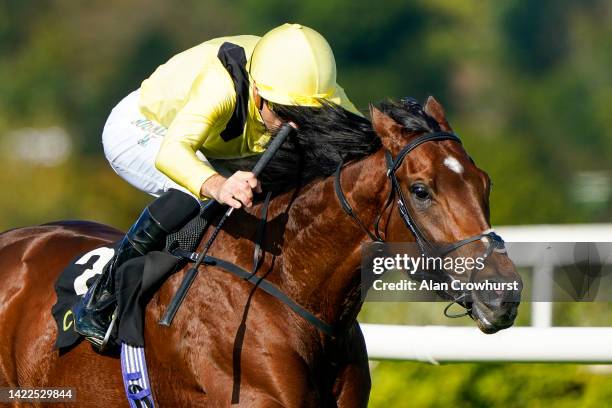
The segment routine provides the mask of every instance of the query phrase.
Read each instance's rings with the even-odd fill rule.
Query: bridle
[[[407,155],[418,146],[428,142],[449,140],[461,144],[460,138],[452,133],[439,131],[425,133],[411,140],[398,154],[395,160],[389,151],[385,151],[385,155],[387,170],[387,176],[391,182],[391,189],[383,207],[376,217],[374,223],[374,234],[370,230],[354,211],[342,190],[341,183],[341,171],[343,163],[338,166],[335,173],[335,191],[342,208],[360,228],[364,230],[371,240],[377,242],[385,242],[380,233],[380,222],[387,209],[394,202],[396,195],[399,214],[407,228],[414,236],[417,244],[423,255],[430,256],[444,257],[450,253],[472,242],[482,240],[488,243],[487,249],[483,255],[484,259],[488,258],[494,250],[504,248],[504,240],[492,230],[488,230],[481,233],[444,246],[439,246],[429,241],[414,219],[409,210],[399,182],[397,178],[396,173]],[[467,293],[463,293],[458,296],[445,292],[453,300],[444,310],[445,316],[453,318],[471,315],[471,308]],[[447,311],[455,303],[461,305],[466,311],[459,314],[451,314]],[[474,277],[472,272],[469,280],[473,281]],[[436,278],[441,277],[436,272]]]

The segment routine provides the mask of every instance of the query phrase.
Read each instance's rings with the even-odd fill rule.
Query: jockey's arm
[[[230,87],[225,86],[226,77],[209,72],[196,87],[190,96],[189,100],[176,115],[168,130],[157,156],[155,165],[160,171],[195,195],[201,198],[212,198],[222,203],[238,208],[243,204],[250,206],[253,198],[252,189],[259,189],[258,182],[251,172],[238,172],[227,179],[220,175],[208,164],[199,159],[196,154],[201,145],[212,135],[217,134],[225,127],[234,109],[235,95]]]

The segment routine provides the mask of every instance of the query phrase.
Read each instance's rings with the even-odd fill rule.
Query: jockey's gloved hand
[[[242,206],[251,207],[253,199],[253,190],[259,193],[261,192],[261,186],[255,175],[251,172],[238,171],[228,178],[217,174],[206,180],[202,186],[201,191],[203,195],[211,197],[221,204],[226,204],[234,208],[241,208]]]

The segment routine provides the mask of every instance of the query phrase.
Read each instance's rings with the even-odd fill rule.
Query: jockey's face
[[[267,130],[271,131],[276,129],[282,125],[282,121],[270,108],[267,101],[260,96],[258,92],[257,87],[253,87],[253,91],[254,101],[258,109]]]
[[[281,127],[283,123],[282,119],[277,115],[271,107],[272,105],[267,101],[260,96],[256,87],[253,87],[253,91],[254,101],[261,116],[267,131],[271,132]],[[298,130],[298,126],[294,122],[290,121],[287,123],[294,128]]]
[[[260,113],[261,115],[267,130],[270,131],[278,128],[282,125],[282,121],[278,115],[271,109],[267,101],[262,99],[263,102],[261,106]]]

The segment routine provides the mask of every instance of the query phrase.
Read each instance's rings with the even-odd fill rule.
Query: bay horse
[[[404,105],[389,103],[371,109],[371,126],[365,119],[350,128],[351,138],[338,146],[350,151],[354,137],[369,146],[342,168],[340,184],[346,198],[365,227],[361,227],[345,213],[336,196],[333,177],[318,177],[298,188],[277,195],[270,203],[260,274],[317,317],[331,325],[344,328],[343,334],[333,338],[324,334],[280,302],[250,284],[216,267],[203,267],[170,328],[157,325],[186,270],[172,275],[152,298],[146,310],[145,338],[150,379],[157,403],[161,407],[197,406],[294,407],[329,406],[366,407],[371,386],[366,346],[356,318],[361,307],[360,246],[367,241],[377,214],[384,212],[382,234],[386,241],[416,241],[406,227],[395,203],[383,211],[391,186],[387,173],[385,150],[395,158],[403,147],[423,133],[451,130],[441,105],[431,96],[424,107],[413,102]],[[123,237],[120,231],[100,224],[72,221],[11,230],[0,235],[0,387],[74,387],[78,407],[122,406],[126,404],[118,358],[96,354],[86,341],[61,356],[53,347],[57,329],[49,311],[55,302],[54,281],[69,261],[79,254]],[[473,163],[461,144],[450,139],[423,143],[408,154],[395,173],[414,221],[430,242],[456,242],[489,230],[489,177]],[[237,212],[228,220],[209,253],[249,270],[261,204]],[[470,315],[484,332],[491,333],[512,325],[519,303],[501,300],[475,301]],[[501,251],[492,252],[482,279],[521,280],[510,259]],[[333,169],[338,161],[326,163],[329,153],[314,157],[320,166]],[[468,252],[481,252],[485,244],[479,241],[461,249]],[[334,132],[341,132],[340,125],[326,122]]]

